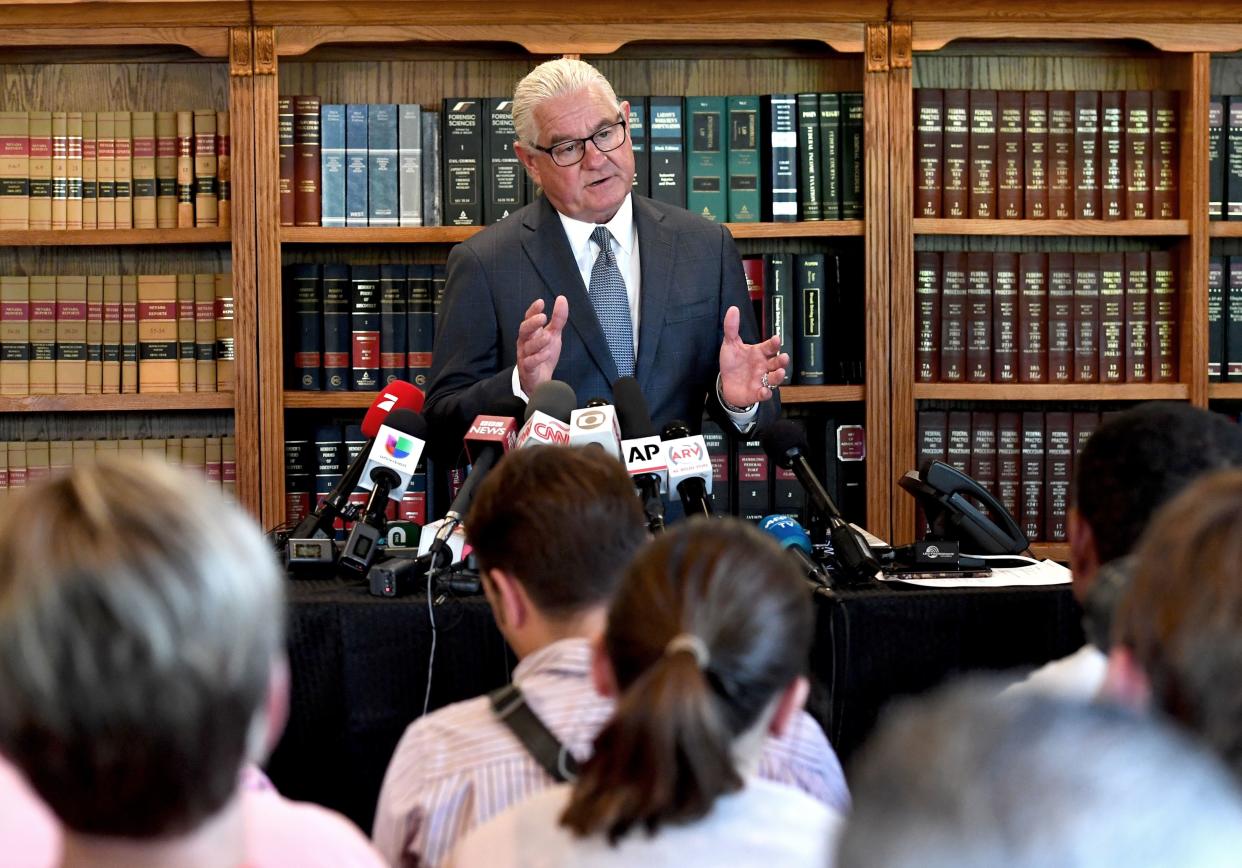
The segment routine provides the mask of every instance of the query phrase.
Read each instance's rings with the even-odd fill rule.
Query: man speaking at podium
[[[744,432],[779,416],[775,390],[786,378],[789,359],[775,338],[759,342],[738,252],[727,229],[681,209],[630,193],[635,166],[628,126],[628,103],[618,101],[609,82],[589,63],[562,57],[539,65],[516,86],[513,105],[517,155],[545,195],[453,249],[449,257],[444,310],[440,312],[425,412],[440,441],[459,440],[473,418],[517,397],[525,400],[536,386],[555,377],[574,388],[580,406],[592,397],[608,398],[618,377],[634,376],[641,386],[657,428],[677,418],[697,429],[706,398]]]

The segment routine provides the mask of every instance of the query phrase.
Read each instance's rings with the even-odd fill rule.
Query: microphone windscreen
[[[813,550],[809,535],[799,522],[787,515],[770,515],[763,518],[759,524],[759,529],[771,535],[784,548],[796,548],[800,549],[808,554],[812,554]]]
[[[422,411],[424,403],[424,394],[421,389],[405,381],[394,380],[383,387],[367,411],[362,424],[362,431],[367,438],[374,437],[380,426],[386,422],[386,417],[395,409],[408,409],[417,413]]]
[[[691,436],[691,432],[688,426],[684,421],[678,420],[673,420],[666,424],[663,428],[660,435],[662,440],[673,440]]]
[[[399,408],[394,410],[384,419],[383,424],[389,427],[422,440],[426,440],[428,426],[423,415],[411,409]]]
[[[571,414],[576,407],[577,400],[574,391],[568,384],[558,380],[549,380],[536,387],[532,392],[524,414],[524,421],[528,421],[535,412],[541,412],[567,424]]]
[[[760,433],[760,440],[767,455],[782,468],[789,469],[792,464],[792,453],[800,453],[804,455],[808,452],[808,448],[806,436],[801,426],[789,419],[778,419]]]
[[[647,402],[636,379],[632,377],[621,377],[613,385],[613,397],[623,438],[632,439],[655,436],[657,432],[652,422]]]

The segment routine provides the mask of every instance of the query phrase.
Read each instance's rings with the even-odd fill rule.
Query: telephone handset
[[[931,528],[929,538],[958,541],[962,551],[972,554],[1013,555],[1022,554],[1029,546],[1029,541],[1017,523],[1001,503],[997,500],[973,478],[942,461],[930,460],[922,464],[919,471],[909,471],[898,481],[901,487],[911,493],[922,507]]]

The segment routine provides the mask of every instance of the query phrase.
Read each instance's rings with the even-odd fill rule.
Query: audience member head
[[[594,677],[600,692],[619,694],[615,715],[596,739],[593,756],[583,768],[561,822],[579,835],[602,834],[615,841],[637,826],[654,833],[663,824],[689,823],[706,815],[717,797],[743,787],[741,772],[752,762],[768,732],[780,733],[806,700],[806,680],[800,676],[809,650],[813,621],[809,593],[791,562],[770,538],[738,520],[690,520],[671,530],[642,551],[630,566],[611,606],[600,653],[596,654]]]
[[[1242,769],[1242,596],[1242,471],[1229,469],[1197,481],[1158,512],[1136,553],[1133,577],[1115,612],[1110,667],[1104,690],[1112,698],[1140,707],[1150,703],[1197,733],[1239,773]]]
[[[1069,526],[1074,592],[1082,603],[1100,566],[1129,553],[1137,545],[1154,512],[1198,476],[1216,469],[1242,466],[1242,428],[1220,414],[1176,402],[1145,403],[1110,417],[1089,439],[1078,458]]]
[[[1177,865],[1186,868],[1217,868],[1235,864],[1242,849],[1242,802],[1228,774],[1215,759],[1168,726],[1117,707],[1066,701],[1038,694],[997,698],[997,685],[987,680],[961,683],[922,699],[905,701],[887,714],[860,756],[853,774],[853,810],[839,847],[839,868],[882,866],[886,868],[1034,868],[1107,868],[1118,865]]]
[[[632,482],[621,463],[598,448],[535,446],[508,453],[480,485],[465,523],[497,621],[515,651],[523,656],[558,635],[590,635],[599,629],[582,633],[582,619],[603,621],[604,612],[631,557],[648,539],[644,514]]]
[[[273,553],[251,521],[196,478],[158,463],[114,460],[76,468],[30,489],[8,505],[0,527],[0,750],[14,761],[72,834],[111,839],[172,839],[202,827],[233,798],[243,762],[258,759],[283,722],[283,589]]]

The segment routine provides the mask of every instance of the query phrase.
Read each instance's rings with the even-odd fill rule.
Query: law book
[[[864,106],[862,93],[847,91],[840,94],[842,110],[841,141],[841,185],[842,219],[861,219],[864,214]]]
[[[29,394],[29,369],[30,353],[29,330],[29,278],[25,276],[0,275],[0,396],[9,397],[25,396]]]
[[[970,446],[969,475],[995,496],[998,491],[996,441],[996,413],[987,411],[971,411],[970,416],[971,439]]]
[[[96,181],[97,212],[96,223],[98,229],[117,229],[116,213],[116,121],[114,112],[97,112]]]
[[[1073,254],[1066,252],[1048,253],[1048,310],[1047,325],[1048,370],[1047,382],[1052,383],[1069,383],[1074,381],[1074,271]]]
[[[1226,160],[1227,164],[1225,188],[1225,197],[1226,219],[1233,220],[1242,219],[1242,98],[1230,97],[1226,104]]]
[[[52,395],[56,393],[55,347],[56,341],[56,276],[32,275],[29,282],[30,395]]]
[[[182,466],[183,442],[182,438],[166,438],[164,445],[165,462],[170,465],[178,467]]]
[[[1049,174],[1049,138],[1048,93],[1044,91],[1028,91],[1023,94],[1023,216],[1027,219],[1043,219],[1049,217],[1048,200]]]
[[[48,442],[49,456],[49,475],[58,476],[69,471],[73,463],[73,442],[68,440],[56,440]]]
[[[133,136],[132,113],[127,111],[118,111],[113,113],[114,121],[114,166],[115,224],[117,229],[133,229]]]
[[[817,93],[801,93],[796,95],[796,105],[798,124],[799,219],[805,221],[818,221],[823,219],[820,166],[822,160],[820,154],[819,98]]]
[[[190,273],[181,273],[176,276],[177,306],[176,310],[177,330],[178,392],[188,393],[197,391],[195,319],[195,290],[194,275]]]
[[[1149,276],[1148,253],[1141,251],[1132,251],[1124,253],[1125,332],[1125,360],[1124,369],[1126,382],[1147,382],[1151,380],[1149,367],[1151,350],[1149,332],[1151,315],[1150,308],[1151,290]]]
[[[778,335],[781,339],[782,350],[790,355],[790,384],[800,384],[798,377],[800,360],[798,355],[799,347],[795,331],[795,296],[794,283],[795,255],[789,252],[764,254],[764,290],[765,296],[763,321],[766,325],[764,336]]]
[[[725,118],[725,101],[723,97],[686,97],[684,108],[686,127],[686,209],[712,222],[723,222],[728,214],[726,176],[727,159],[726,144],[722,134]]]
[[[1208,355],[1208,380],[1218,383],[1224,379],[1224,354],[1226,322],[1223,315],[1225,302],[1225,273],[1226,257],[1218,255],[1209,256],[1207,287]]]
[[[1019,362],[1017,329],[1018,325],[1019,279],[1019,258],[1017,253],[1000,252],[993,254],[993,321],[992,354],[992,381],[999,383],[1017,383]]]
[[[366,227],[369,221],[368,197],[369,193],[368,122],[369,104],[348,104],[345,108],[345,220],[347,226]]]
[[[481,100],[449,98],[444,100],[444,111],[442,141],[444,209],[445,224],[460,226],[481,225],[483,221],[482,178],[484,170],[485,145]]]
[[[280,96],[277,101],[278,119],[278,133],[279,177],[278,185],[280,226],[295,226],[294,188],[295,184],[294,142],[294,96]],[[179,123],[182,112],[178,113]]]
[[[1175,219],[1178,212],[1177,200],[1178,196],[1178,93],[1166,90],[1154,90],[1152,94],[1152,141],[1151,145],[1152,163],[1151,175],[1152,195],[1151,213],[1154,219]]]
[[[748,294],[755,316],[755,321],[759,329],[761,337],[768,337],[767,324],[765,314],[764,267],[763,255],[742,255],[741,262]]]
[[[409,296],[406,265],[380,265],[379,270],[380,321],[379,353],[380,379],[381,386],[406,377],[407,360]]]
[[[423,214],[423,226],[443,226],[443,191],[440,134],[440,112],[424,110],[421,120],[423,158],[422,188]]]
[[[842,197],[841,178],[841,127],[842,121],[841,94],[837,92],[819,93],[820,121],[820,146],[821,210],[825,220],[841,220]]]
[[[1073,433],[1072,412],[1051,409],[1045,415],[1045,470],[1047,477],[1045,508],[1045,538],[1052,542],[1062,542],[1068,539],[1068,514],[1073,463]]]
[[[1148,334],[1151,349],[1150,376],[1152,382],[1175,382],[1178,378],[1178,330],[1179,326],[1177,276],[1174,256],[1170,250],[1153,250],[1148,254],[1151,291],[1150,313],[1151,319]]]
[[[796,222],[798,201],[797,180],[797,134],[796,103],[795,94],[773,94],[762,98],[762,124],[766,146],[761,151],[764,163],[763,183],[769,192],[764,201],[764,219],[773,222]],[[842,218],[845,218],[846,186],[847,182],[842,171]],[[847,158],[845,142],[841,142],[841,165],[844,170]],[[842,104],[842,139],[845,135],[845,104]],[[655,105],[653,101],[653,118],[655,114]]]
[[[377,391],[380,385],[380,306],[379,265],[353,265],[350,269],[350,319],[351,373],[350,388],[355,391]]]
[[[229,111],[217,111],[216,116],[217,196],[217,210],[218,226],[222,228],[231,227],[232,207],[231,127]]]
[[[195,227],[195,198],[194,111],[176,111],[177,139],[176,186],[177,208],[177,228],[191,228]],[[284,147],[282,138],[281,151],[281,215],[282,225],[292,225],[292,209],[289,213],[290,223],[284,224],[285,197],[284,188]],[[290,210],[292,206],[292,183],[290,183],[289,202]],[[290,158],[293,151],[290,145]]]
[[[1153,216],[1152,201],[1153,142],[1152,135],[1152,95],[1150,91],[1130,90],[1125,92],[1124,100],[1125,116],[1124,151],[1125,161],[1125,205],[1124,212],[1127,219],[1149,219]]]
[[[717,515],[735,515],[732,487],[733,478],[732,469],[734,459],[731,453],[731,440],[717,423],[705,414],[702,421],[702,432],[711,465],[714,483],[710,495],[713,512]]]
[[[1227,261],[1226,286],[1224,313],[1226,324],[1224,364],[1226,379],[1235,382],[1242,379],[1242,256],[1230,256]],[[33,393],[33,377],[32,373],[32,395]]]
[[[968,382],[985,383],[991,381],[992,352],[993,297],[992,292],[993,265],[991,253],[972,251],[966,255],[967,281],[966,332],[966,378]]]
[[[204,442],[204,473],[209,486],[222,487],[222,439],[218,437],[205,437]]]
[[[1097,254],[1077,253],[1073,255],[1074,279],[1074,311],[1073,315],[1074,343],[1074,382],[1097,382],[1099,378],[1099,346],[1100,336],[1099,315],[1100,301],[1099,260]]]
[[[9,483],[8,454],[7,442],[0,441],[0,502],[2,504],[8,493]]]
[[[98,171],[99,158],[98,121],[100,112],[83,112],[83,229],[99,229],[98,205],[100,189]]]
[[[1049,156],[1048,215],[1050,219],[1072,219],[1075,215],[1075,122],[1075,94],[1071,91],[1049,91],[1048,96],[1048,152]]]
[[[1209,99],[1208,110],[1208,219],[1222,219],[1224,215],[1223,209],[1226,172],[1225,108],[1228,97],[1214,93]]]
[[[25,230],[29,228],[29,114],[23,111],[0,111],[0,230]]]
[[[313,507],[315,462],[312,444],[309,438],[299,432],[298,436],[287,436],[285,442],[285,512],[287,521],[297,522],[309,515]]]
[[[1100,93],[1096,91],[1075,91],[1074,96],[1074,196],[1075,218],[1080,219],[1099,219],[1101,215],[1100,107]]]
[[[102,390],[103,299],[104,280],[102,275],[88,275],[86,285],[85,369],[85,394],[101,394]]]
[[[398,155],[397,108],[395,104],[379,103],[368,105],[368,225],[375,226],[393,227],[399,225]]]
[[[938,382],[940,378],[941,280],[940,253],[932,251],[915,251],[915,377],[917,382],[931,383]]]
[[[959,251],[945,251],[941,258],[941,313],[940,362],[941,382],[966,382],[966,308],[968,301],[966,254]]]
[[[797,254],[794,263],[794,294],[796,309],[796,332],[793,342],[796,346],[797,369],[797,382],[801,385],[821,385],[825,383],[827,367],[825,355],[824,308],[827,274],[824,254]]]
[[[1073,411],[1071,420],[1072,478],[1076,478],[1078,461],[1082,451],[1090,437],[1100,425],[1100,412],[1089,411]]]
[[[946,444],[946,463],[963,473],[969,474],[972,444],[972,427],[971,412],[967,410],[950,410],[947,415]]]
[[[943,410],[918,410],[916,418],[916,460],[918,468],[922,468],[932,461],[945,461],[947,457],[947,412]],[[916,520],[917,534],[920,538],[926,535],[928,528],[926,518],[920,506],[916,506]]]
[[[1111,252],[1099,254],[1099,344],[1100,350],[1099,381],[1105,383],[1125,382],[1126,376],[1126,307],[1124,254]]]
[[[915,109],[915,217],[941,218],[942,176],[944,153],[944,90],[937,88],[919,88],[914,91]]]
[[[140,441],[142,458],[147,461],[154,460],[166,463],[167,451],[167,438],[144,438]]]
[[[771,477],[769,483],[772,493],[772,514],[781,514],[790,516],[800,523],[806,525],[806,493],[794,472],[770,462]]]
[[[1002,90],[997,92],[996,170],[997,202],[996,215],[1001,219],[1022,219],[1024,215],[1025,177],[1024,106],[1024,93],[1020,91]]]
[[[29,119],[29,228],[33,230],[50,230],[52,215],[52,113],[48,111],[30,111]]]
[[[1022,414],[1014,411],[999,411],[997,417],[997,498],[1014,519],[1020,524],[1022,523],[1022,449],[1023,441]]]
[[[432,266],[428,264],[410,264],[407,268],[407,284],[409,296],[407,324],[407,340],[406,379],[421,389],[426,389],[432,362],[432,352],[434,340],[434,301],[432,291]]]
[[[970,92],[962,89],[945,89],[944,94],[944,131],[943,138],[944,156],[942,202],[942,216],[946,218],[964,218],[971,214],[970,207],[971,148],[970,143]]]
[[[45,481],[50,475],[50,452],[49,443],[45,441],[28,442],[26,451],[27,485],[33,487]]]
[[[7,444],[8,478],[8,486],[10,491],[20,490],[28,485],[27,460],[27,443],[20,441],[12,441]]]
[[[1125,179],[1124,120],[1123,91],[1107,90],[1100,93],[1099,117],[1100,121],[1099,163],[1100,169],[1100,217],[1105,220],[1121,220],[1125,215]]]
[[[56,279],[56,394],[86,394],[87,388],[86,370],[87,292],[87,277],[83,275],[60,275]]]
[[[156,133],[154,112],[134,112],[132,118],[133,149],[132,166],[132,189],[133,227],[137,229],[157,229]]]
[[[71,462],[72,466],[79,467],[86,466],[94,463],[96,459],[95,454],[95,442],[92,440],[77,440],[72,442],[72,455]]]
[[[760,100],[758,96],[728,96],[726,100],[726,121],[728,129],[727,156],[728,222],[747,223],[759,222],[762,212],[762,173]],[[821,158],[821,175],[823,170],[823,163]]]
[[[351,382],[351,303],[350,266],[337,263],[324,263],[321,270],[323,333],[323,386],[326,391],[349,391]]]
[[[177,228],[177,126],[176,113],[171,111],[155,112],[155,154],[156,222],[157,228]]]
[[[235,305],[231,272],[226,271],[214,273],[214,313],[216,337],[215,345],[216,367],[216,392],[231,392],[235,390]]]
[[[756,522],[771,512],[771,491],[769,481],[769,459],[759,439],[738,439],[736,449],[736,516],[747,521]]]
[[[67,112],[67,158],[66,162],[67,182],[66,229],[78,230],[83,228],[83,112]]]
[[[122,394],[139,393],[139,339],[138,316],[138,284],[136,275],[121,275],[121,347],[120,360],[121,376],[120,385]]]
[[[52,135],[51,182],[51,191],[50,228],[54,230],[67,230],[68,178],[68,112],[51,112]]]
[[[286,356],[290,361],[288,381],[292,388],[316,392],[321,389],[322,342],[323,330],[319,265],[312,263],[295,263],[287,266],[285,273],[285,292],[289,321],[287,331],[289,346]]]
[[[101,345],[101,394],[119,394],[121,381],[121,312],[122,296],[121,277],[117,275],[104,275],[103,280],[103,311]]]
[[[485,150],[486,158],[486,196],[484,202],[484,223],[491,225],[505,218],[525,204],[525,172],[513,148],[516,137],[512,114],[512,99],[505,97],[487,99],[484,104],[487,142]]]
[[[215,280],[213,274],[194,274],[195,326],[196,392],[215,392],[217,382],[216,359]]]
[[[139,275],[137,277],[137,298],[138,380],[141,393],[175,393],[179,391],[179,372],[177,318],[177,275]]]
[[[344,227],[346,223],[346,158],[345,105],[324,103],[320,110],[320,130],[321,144],[320,153],[321,225],[325,227]]]
[[[1045,539],[1045,422],[1044,413],[1040,411],[1026,411],[1021,414],[1022,437],[1021,458],[1021,499],[1022,511],[1021,526],[1028,539],[1033,541]]]
[[[650,197],[650,161],[648,127],[649,110],[646,96],[624,96],[619,99],[628,105],[627,120],[627,128],[635,163],[635,172],[632,181],[632,191],[638,195]],[[528,189],[527,202],[532,198]]]
[[[1047,383],[1047,346],[1046,339],[1048,296],[1048,262],[1046,253],[1021,253],[1019,257],[1019,306],[1018,315],[1019,383]]]
[[[421,139],[421,106],[417,104],[398,104],[398,152],[399,226],[423,226],[422,188],[423,154]]]
[[[319,226],[321,219],[320,166],[321,161],[320,100],[317,96],[296,96],[294,100],[294,146],[293,150],[294,176],[294,226]],[[203,225],[200,217],[199,225]]]
[[[997,91],[988,89],[974,89],[969,92],[970,131],[969,136],[969,217],[991,219],[997,216]]]

